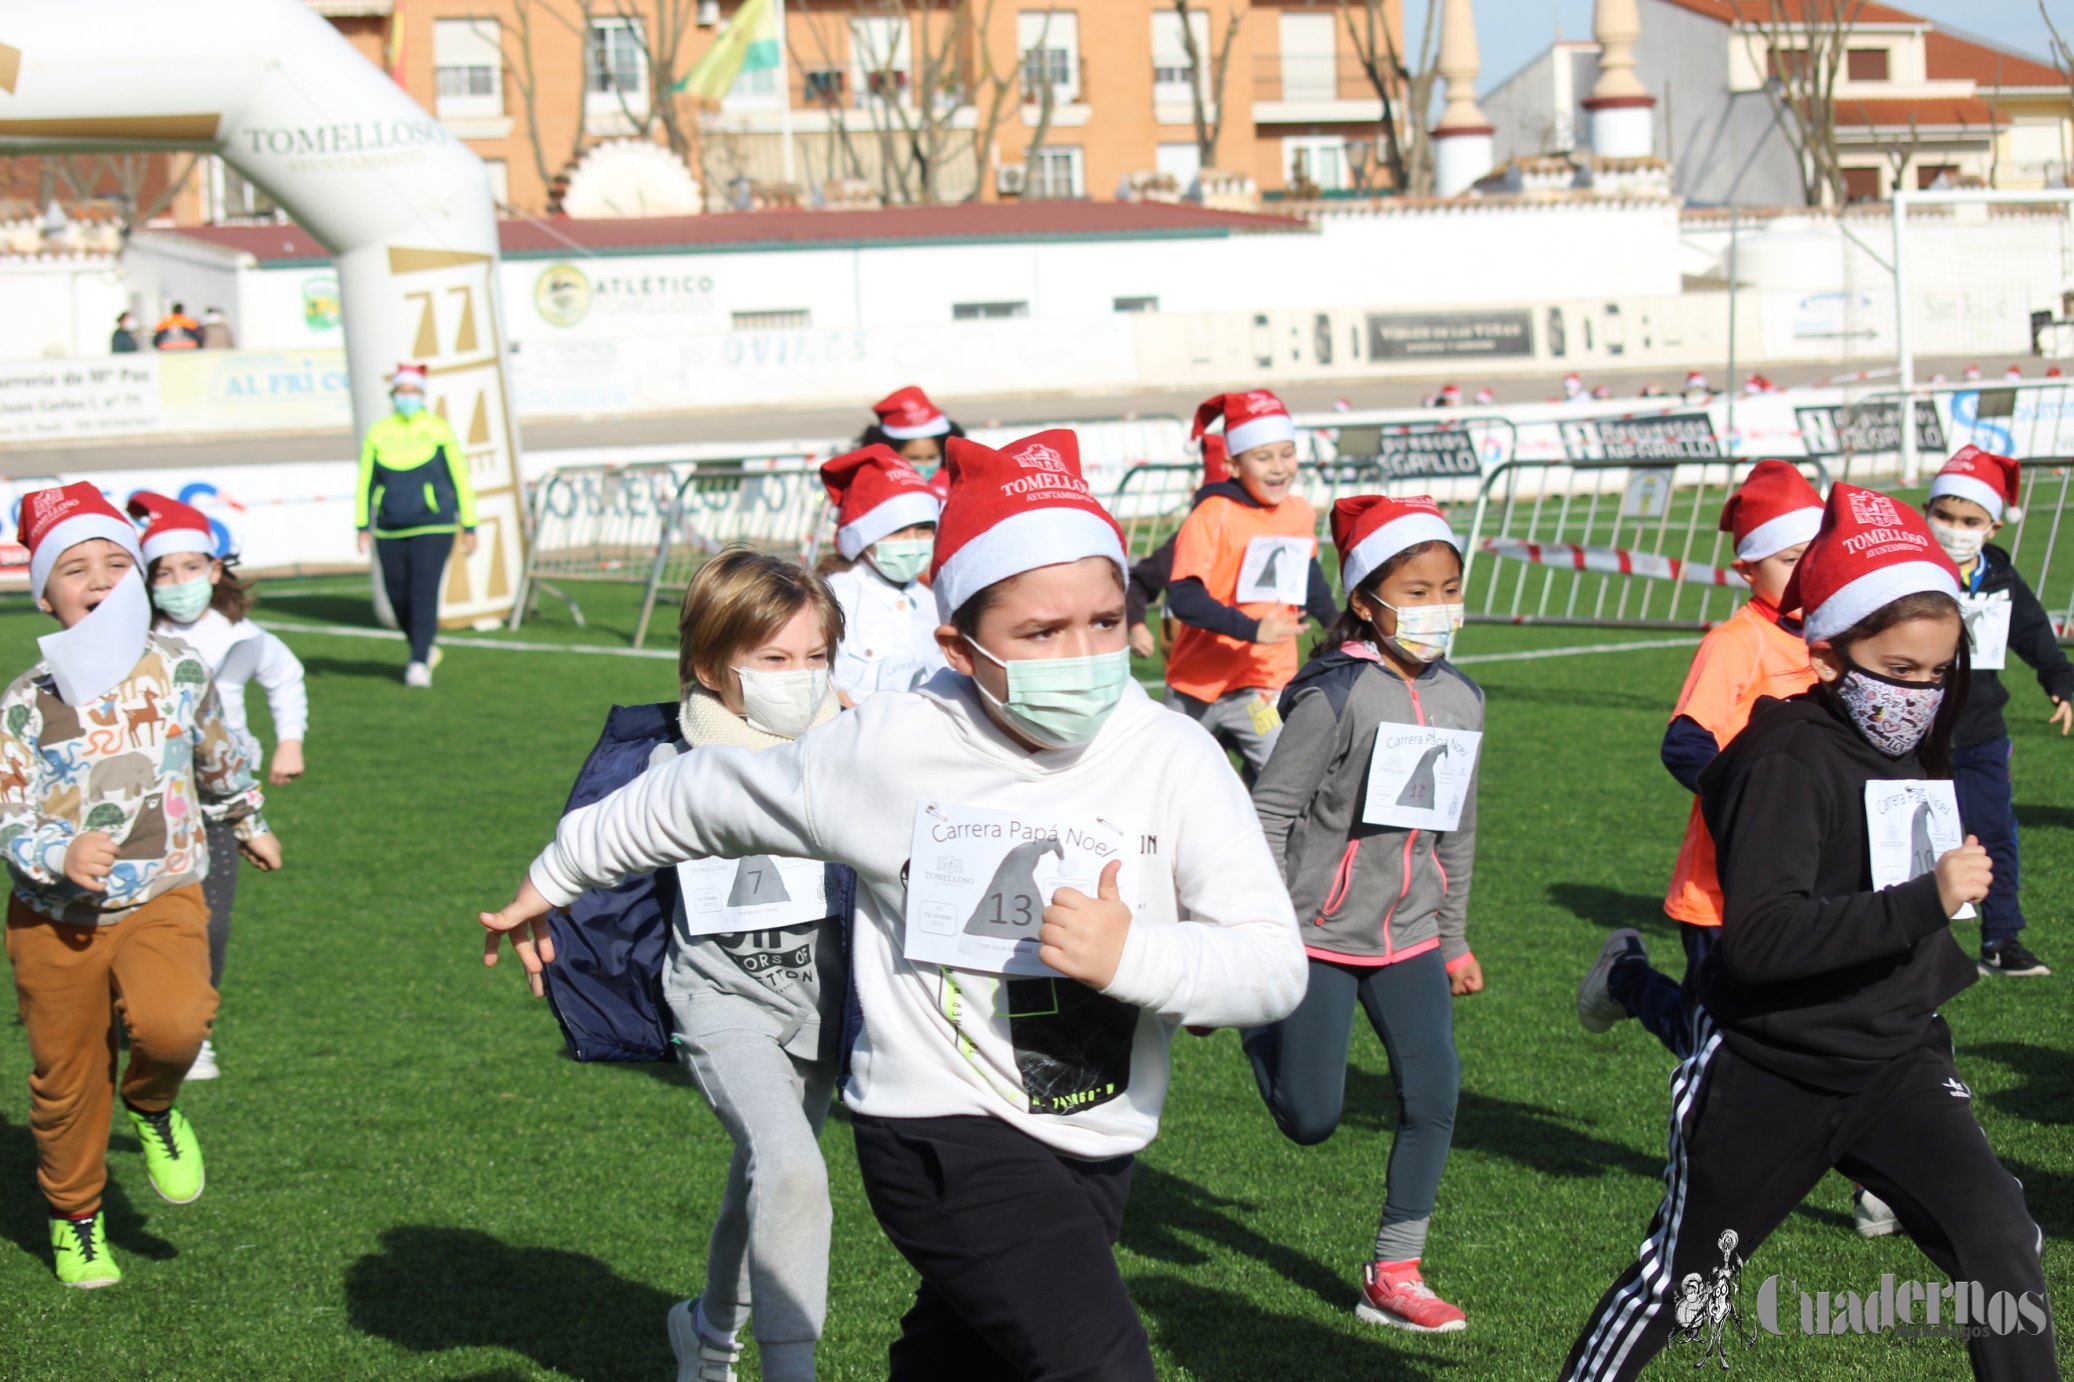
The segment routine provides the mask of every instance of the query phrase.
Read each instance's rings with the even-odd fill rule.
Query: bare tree
[[[1835,91],[1843,75],[1850,37],[1868,0],[1801,0],[1799,19],[1789,19],[1785,0],[1770,0],[1767,18],[1744,31],[1750,54],[1770,75],[1765,88],[1777,125],[1795,154],[1808,206],[1842,206],[1847,199],[1846,182],[1838,144]]]
[[[642,137],[651,137],[659,129],[669,150],[689,166],[696,157],[696,118],[689,101],[676,88],[691,66],[684,39],[696,29],[696,0],[647,0],[640,13],[626,0],[614,0],[607,15],[626,25],[642,55],[645,79],[644,99],[637,108],[624,87],[613,82],[621,114]],[[575,0],[581,13],[588,62],[588,45],[594,41],[597,0]]]
[[[1890,186],[1897,190],[1903,187],[1908,167],[1922,147],[1923,142],[1915,115],[1910,115],[1908,123],[1908,129],[1906,138],[1891,141],[1881,146],[1881,151],[1888,163],[1891,171]]]
[[[1429,195],[1433,188],[1433,154],[1426,119],[1432,105],[1440,3],[1428,3],[1415,61],[1409,63],[1400,46],[1386,0],[1338,0],[1341,16],[1357,59],[1381,104],[1379,155],[1396,188],[1407,195]]]
[[[119,204],[123,232],[150,221],[172,204],[191,179],[200,162],[200,154],[191,154],[179,161],[173,154],[137,153],[53,156],[48,165],[76,201],[113,200]],[[146,196],[158,159],[163,159],[164,181],[157,190]]]
[[[1224,94],[1230,56],[1243,19],[1243,11],[1235,6],[1230,15],[1220,42],[1211,35],[1210,51],[1205,53],[1195,37],[1188,0],[1172,0],[1172,6],[1179,19],[1180,36],[1188,66],[1192,106],[1200,167],[1213,168],[1226,110]]]
[[[535,56],[535,20],[545,18],[574,31],[578,26],[548,0],[510,0],[514,22],[508,29],[500,25],[500,44],[503,50],[505,76],[518,95],[534,166],[542,189],[550,188],[557,172],[577,160],[586,141],[586,100],[575,101],[575,126],[566,155],[551,169],[541,122],[538,79]],[[587,45],[590,39],[587,26],[578,33],[581,41]]]

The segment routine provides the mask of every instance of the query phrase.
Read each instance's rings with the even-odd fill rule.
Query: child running
[[[1243,757],[1243,778],[1249,786],[1267,761],[1281,725],[1275,699],[1299,667],[1296,644],[1305,611],[1328,628],[1339,613],[1317,559],[1316,515],[1309,504],[1292,494],[1298,466],[1294,421],[1275,394],[1261,390],[1207,399],[1196,413],[1195,435],[1222,417],[1232,480],[1207,487],[1177,534],[1167,608],[1180,625],[1167,661],[1168,706],[1203,724],[1219,742]]]
[[[140,544],[160,631],[180,639],[198,654],[214,680],[226,728],[238,739],[255,774],[265,757],[246,720],[246,685],[256,680],[266,693],[277,744],[268,781],[278,787],[303,775],[308,706],[303,666],[282,641],[246,618],[254,599],[251,584],[228,573],[226,560],[218,558],[215,534],[207,517],[195,508],[162,495],[141,491],[128,501],[129,514],[148,525]],[[240,846],[232,824],[211,822],[205,827],[211,865],[203,888],[209,911],[210,986],[220,992],[238,880]],[[212,1037],[204,1041],[186,1078],[190,1081],[217,1079],[220,1071]]]
[[[1689,989],[1692,974],[1718,933],[1723,908],[1714,850],[1697,797],[1700,773],[1747,724],[1752,707],[1763,697],[1782,699],[1812,687],[1816,678],[1797,615],[1780,605],[1792,570],[1822,521],[1822,499],[1794,465],[1777,459],[1759,462],[1723,506],[1719,526],[1735,540],[1734,570],[1751,586],[1752,598],[1702,639],[1662,742],[1660,758],[1676,780],[1695,796],[1663,909],[1677,922],[1687,964],[1684,986],[1651,966],[1639,930],[1621,927],[1609,936],[1577,992],[1577,1014],[1586,1030],[1601,1034],[1632,1015],[1680,1060],[1690,1054]]]
[[[842,608],[845,630],[833,666],[834,684],[844,704],[853,707],[879,692],[911,690],[946,666],[934,636],[938,624],[934,598],[922,580],[930,564],[941,502],[915,467],[884,445],[872,445],[826,462],[820,471],[837,514],[836,551],[847,566],[828,575],[828,584]]]
[[[172,1204],[191,1203],[204,1189],[203,1157],[192,1127],[175,1105],[183,1078],[210,1032],[217,1000],[209,981],[208,911],[202,886],[211,866],[203,819],[233,824],[243,852],[264,870],[280,866],[280,848],[259,814],[261,800],[243,744],[225,724],[209,674],[186,644],[152,630],[136,529],[91,484],[82,482],[24,496],[21,541],[30,551],[29,591],[63,629],[40,640],[44,657],[0,695],[0,836],[13,882],[5,939],[31,1059],[31,1120],[58,1281],[69,1287],[103,1287],[121,1280],[101,1214],[120,1022],[131,1040],[121,1093],[154,1190]]]
[[[1427,1287],[1419,1269],[1451,1137],[1461,1074],[1452,1035],[1451,997],[1478,993],[1485,981],[1464,936],[1475,843],[1477,765],[1484,717],[1482,690],[1445,659],[1463,617],[1461,545],[1432,499],[1340,499],[1330,517],[1349,601],[1321,648],[1282,694],[1285,729],[1254,790],[1254,801],[1304,931],[1310,980],[1302,1002],[1290,1018],[1246,1032],[1244,1043],[1263,1097],[1283,1134],[1301,1146],[1321,1143],[1342,1118],[1349,1042],[1357,1004],[1386,1048],[1398,1102],[1398,1125],[1388,1161],[1385,1202],[1355,1312],[1365,1321],[1421,1332],[1462,1331],[1466,1315]]]
[[[1168,1085],[1168,1042],[1179,1024],[1254,1025],[1286,1016],[1301,994],[1304,964],[1290,905],[1250,804],[1219,750],[1197,727],[1160,710],[1129,677],[1123,626],[1123,535],[1081,479],[1075,435],[1058,429],[995,449],[953,439],[954,484],[937,533],[933,572],[947,670],[912,695],[879,696],[794,743],[755,754],[725,746],[690,753],[566,818],[506,909],[483,915],[488,963],[507,932],[537,986],[547,910],[594,886],[689,859],[767,854],[851,864],[859,877],[852,980],[862,1022],[845,1083],[865,1189],[882,1227],[923,1278],[889,1358],[895,1380],[985,1377],[1152,1379],[1149,1345],[1113,1256],[1136,1153],[1153,1138]]]
[[[2049,720],[2065,737],[2074,726],[2074,668],[2060,647],[2049,616],[2004,549],[1992,544],[2005,519],[2017,519],[2018,461],[1967,446],[1953,456],[1931,483],[1927,513],[1933,535],[1958,568],[1974,656],[1965,712],[1954,734],[1953,775],[1963,819],[1994,861],[1995,882],[1982,909],[1978,966],[1983,976],[2042,977],[2052,972],[2018,937],[2026,925],[2020,901],[2020,850],[2010,771],[2013,748],[2002,713],[2010,698],[1999,677],[2011,652],[2030,665],[2054,707]]]
[[[1967,1346],[1976,1377],[2043,1380],[2057,1376],[2039,1230],[1975,1120],[1939,1007],[1976,978],[1948,928],[1953,913],[1988,896],[1993,864],[1974,837],[1959,838],[1947,778],[1952,731],[1961,714],[1967,664],[1957,576],[1920,514],[1888,496],[1839,482],[1780,602],[1800,609],[1819,685],[1801,696],[1758,703],[1747,727],[1701,774],[1700,793],[1726,907],[1719,936],[1695,975],[1694,1049],[1674,1073],[1667,1191],[1635,1262],[1605,1294],[1575,1342],[1562,1376],[1571,1380],[1635,1378],[1677,1327],[1673,1298],[1690,1275],[1707,1282],[1753,1254],[1831,1166],[1876,1191],[1940,1271],[2007,1305],[2009,1329],[1972,1328]]]

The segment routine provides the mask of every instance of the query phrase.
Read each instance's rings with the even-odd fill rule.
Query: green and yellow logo
[[[576,266],[558,262],[543,270],[536,282],[535,299],[537,313],[549,324],[565,327],[573,326],[583,319],[591,306],[593,291],[588,277]]]
[[[302,307],[306,326],[313,330],[330,330],[340,327],[342,317],[338,279],[332,275],[324,275],[304,280],[301,289]]]

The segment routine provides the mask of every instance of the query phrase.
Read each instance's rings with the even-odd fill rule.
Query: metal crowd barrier
[[[586,622],[580,604],[564,587],[579,582],[641,584],[646,578],[680,483],[676,469],[666,463],[567,467],[550,471],[533,486],[530,509],[532,540],[508,624],[514,630],[535,613],[542,590],[564,601],[578,626]]]
[[[833,517],[817,467],[807,464],[809,457],[727,463],[700,463],[682,479],[653,549],[633,643],[642,646],[657,604],[666,596],[680,596],[701,564],[728,546],[742,545],[794,559],[811,567],[833,536]]]

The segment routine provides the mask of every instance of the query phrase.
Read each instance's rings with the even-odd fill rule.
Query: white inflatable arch
[[[497,297],[498,240],[493,199],[483,164],[301,0],[0,0],[0,153],[193,149],[213,153],[267,193],[336,256],[356,433],[389,411],[384,377],[398,360],[420,360],[430,366],[429,404],[451,420],[466,449],[482,522],[477,555],[451,565],[440,613],[449,624],[491,619],[508,612],[523,563],[525,542],[515,429],[504,375],[505,348]]]

